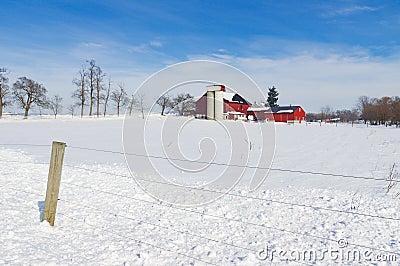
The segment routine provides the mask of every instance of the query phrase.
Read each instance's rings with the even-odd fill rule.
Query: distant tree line
[[[317,120],[324,121],[339,118],[341,122],[353,122],[357,120],[362,120],[366,123],[374,125],[393,125],[400,126],[400,97],[396,96],[392,97],[372,98],[365,96],[360,96],[356,108],[339,110],[334,110],[329,106],[322,107],[319,113],[307,113],[307,120]]]
[[[71,95],[75,102],[66,108],[72,116],[79,107],[81,118],[85,113],[87,107],[89,116],[97,115],[97,117],[101,115],[106,116],[109,104],[111,101],[117,109],[117,115],[119,115],[122,108],[129,105],[129,114],[131,114],[134,108],[144,111],[144,104],[143,95],[141,100],[132,99],[128,98],[124,84],[119,82],[117,88],[112,89],[112,81],[110,77],[107,77],[101,67],[97,65],[94,59],[85,62],[88,64],[82,66],[78,72],[72,83],[76,88]],[[58,95],[49,97],[47,89],[41,83],[26,77],[20,77],[10,86],[7,74],[7,70],[2,68],[0,72],[0,118],[2,118],[4,108],[13,105],[23,110],[25,119],[28,118],[29,112],[33,107],[38,108],[40,113],[45,109],[51,111],[55,118],[63,110],[63,98]],[[135,106],[134,104],[141,104],[141,106]]]
[[[358,106],[360,111],[361,117],[363,120],[375,125],[390,124],[400,125],[400,97],[397,96],[393,97],[371,98],[366,96],[361,96],[358,102]]]
[[[326,107],[322,107],[319,113],[307,113],[307,120],[316,121],[325,121],[330,120],[335,118],[339,118],[341,122],[353,122],[360,119],[359,111],[355,108],[350,110],[350,109],[335,110],[333,109],[329,106],[324,106]]]
[[[81,117],[85,115],[92,116],[106,116],[108,111],[110,102],[115,106],[117,115],[119,116],[123,108],[127,107],[128,114],[132,115],[134,109],[138,110],[144,119],[146,109],[145,102],[145,95],[143,94],[128,97],[127,91],[123,82],[119,82],[113,89],[113,81],[93,59],[87,61],[81,67],[76,76],[72,81],[75,88],[72,93],[73,103],[66,108],[73,117],[77,108]],[[10,86],[6,69],[1,69],[0,74],[0,118],[2,117],[4,108],[13,105],[23,110],[25,119],[28,118],[30,110],[34,107],[38,108],[40,115],[43,109],[51,111],[55,118],[60,114],[63,109],[63,98],[58,95],[48,97],[48,92],[44,85],[34,80],[24,77],[20,77]],[[173,97],[166,94],[160,97],[156,103],[160,106],[162,116],[167,112],[172,112],[179,115],[193,115],[195,112],[195,104],[194,97],[187,93],[182,93]]]

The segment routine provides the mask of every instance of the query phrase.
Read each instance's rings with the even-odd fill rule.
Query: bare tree
[[[359,111],[355,108],[354,107],[351,111],[351,112],[349,116],[349,121],[351,121],[353,125],[354,120],[355,121],[359,119]]]
[[[80,116],[83,117],[84,113],[84,107],[86,104],[86,97],[87,93],[86,78],[87,74],[84,66],[82,66],[82,68],[78,73],[78,77],[73,80],[73,84],[77,85],[77,89],[73,92],[72,97],[77,99],[80,105],[81,109]]]
[[[156,105],[157,103],[161,108],[161,115],[164,115],[165,110],[172,105],[172,100],[170,96],[166,94],[164,94],[156,101]]]
[[[358,110],[356,109],[351,110],[345,109],[343,110],[337,110],[336,112],[336,116],[341,119],[339,120],[342,122],[353,122],[358,119]]]
[[[312,121],[322,120],[321,119],[321,114],[319,113],[307,113],[307,120]]]
[[[136,97],[137,103],[137,107],[140,112],[141,112],[143,120],[145,117],[145,116],[144,112],[146,108],[145,101],[145,95],[141,93],[139,95],[138,93]]]
[[[195,104],[194,97],[188,93],[184,94],[183,92],[182,94],[178,94],[177,96],[173,98],[172,103],[172,108],[178,112],[180,116],[181,115],[189,115],[194,113],[195,111]]]
[[[130,99],[128,107],[129,115],[130,116],[132,115],[134,107],[136,107],[136,106],[138,102],[137,98],[132,95],[132,98]]]
[[[382,122],[382,113],[383,115],[383,119],[386,119],[386,108],[382,108],[384,103],[378,99],[376,98],[370,98],[366,96],[361,96],[359,99],[358,108],[360,109],[361,113],[361,117],[364,119],[365,123],[377,124]]]
[[[25,77],[20,77],[13,85],[13,97],[20,107],[25,110],[24,115],[24,119],[27,119],[30,108],[34,105],[37,105],[38,107],[45,106],[47,102],[46,101],[46,95],[47,91],[43,85]]]
[[[369,104],[370,100],[371,99],[367,96],[361,96],[358,98],[357,107],[361,114],[363,110],[366,105]]]
[[[357,106],[361,114],[361,116],[365,123],[368,121],[372,120],[373,114],[373,110],[372,106],[373,104],[373,100],[366,96],[360,96],[358,100]]]
[[[379,118],[379,123],[381,124],[385,124],[391,119],[393,115],[392,110],[392,98],[388,97],[383,97],[379,99],[378,99],[376,104],[378,105],[376,107],[378,112]]]
[[[124,84],[122,83],[120,83],[118,84],[119,90],[116,90],[111,93],[111,99],[115,104],[117,108],[117,114],[119,117],[120,113],[120,108],[126,105],[128,101],[127,94],[124,88]]]
[[[74,117],[75,109],[77,106],[76,104],[72,104],[68,106],[67,109],[70,113],[72,117]]]
[[[378,100],[377,98],[372,98],[371,97],[370,102],[366,107],[366,113],[368,118],[369,116],[369,121],[373,123],[371,124],[378,124],[379,120],[380,120],[379,115],[379,111],[377,107],[376,109]]]
[[[327,118],[332,118],[333,114],[334,114],[333,109],[329,106],[328,105],[326,106],[321,108],[321,119],[324,120],[329,119]]]
[[[95,72],[96,98],[96,114],[98,118],[100,114],[100,101],[102,97],[101,92],[104,88],[103,80],[105,76],[105,74],[100,67],[101,66],[96,66],[95,68]]]
[[[104,113],[103,111],[104,118],[106,116],[107,108],[110,95],[111,91],[111,79],[109,76],[108,81],[108,85],[106,89],[106,92],[104,96]]]
[[[58,95],[56,95],[54,96],[48,100],[47,105],[48,109],[50,109],[54,115],[55,119],[57,117],[57,113],[58,115],[62,109],[62,103],[61,105],[63,98]]]
[[[87,75],[89,91],[90,100],[89,105],[89,116],[92,116],[93,114],[94,95],[95,85],[96,66],[94,58],[87,62],[89,62],[89,66],[88,68]]]
[[[11,93],[8,83],[9,79],[0,72],[0,119],[2,118],[3,110],[3,108],[10,104],[11,103],[10,99]]]
[[[393,97],[392,105],[393,119],[392,117],[393,123],[395,123],[398,128],[400,125],[400,97]]]

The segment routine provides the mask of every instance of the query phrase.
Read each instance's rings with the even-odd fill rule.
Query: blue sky
[[[301,104],[308,111],[319,111],[320,107],[327,105],[337,108],[353,108],[359,95],[367,95],[375,97],[399,95],[400,76],[397,72],[400,66],[400,2],[396,1],[101,1],[13,1],[3,0],[0,7],[0,67],[7,67],[10,71],[9,75],[12,82],[19,76],[28,76],[44,84],[51,94],[61,94],[66,100],[73,89],[72,80],[85,60],[93,58],[117,82],[122,80],[132,92],[149,75],[171,64],[193,59],[211,59],[231,64],[247,73],[264,89],[269,86],[275,85],[281,93],[280,104]]]

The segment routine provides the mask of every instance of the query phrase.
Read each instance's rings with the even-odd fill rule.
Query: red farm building
[[[294,122],[301,123],[301,122],[306,120],[306,114],[304,110],[301,106],[295,106],[289,105],[291,106],[282,106],[272,107],[271,110],[273,114],[275,122]]]
[[[247,120],[247,109],[252,105],[237,93],[226,92],[225,85],[211,85],[206,87],[208,91],[196,101],[196,118],[214,119],[216,120],[231,119],[235,120],[240,119]]]
[[[196,101],[196,117],[198,118],[220,120],[226,119],[233,120],[274,120],[278,122],[298,121],[300,124],[305,118],[305,111],[299,106],[282,106],[271,108],[254,104],[253,105],[237,93],[226,92],[226,89],[224,85],[211,85],[206,87],[207,92]]]

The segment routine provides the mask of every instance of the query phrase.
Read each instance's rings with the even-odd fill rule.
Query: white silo
[[[223,113],[224,103],[223,99],[224,95],[224,90],[223,92],[224,86],[220,85],[211,85],[206,87],[207,89],[207,119],[222,120],[223,120]]]
[[[214,108],[215,111],[214,116],[215,116],[215,120],[223,120],[223,109],[224,105],[223,98],[224,92],[220,90],[219,91],[215,91],[215,95]]]
[[[214,106],[215,96],[215,92],[213,91],[208,90],[207,93],[207,119],[215,119],[214,112]]]

